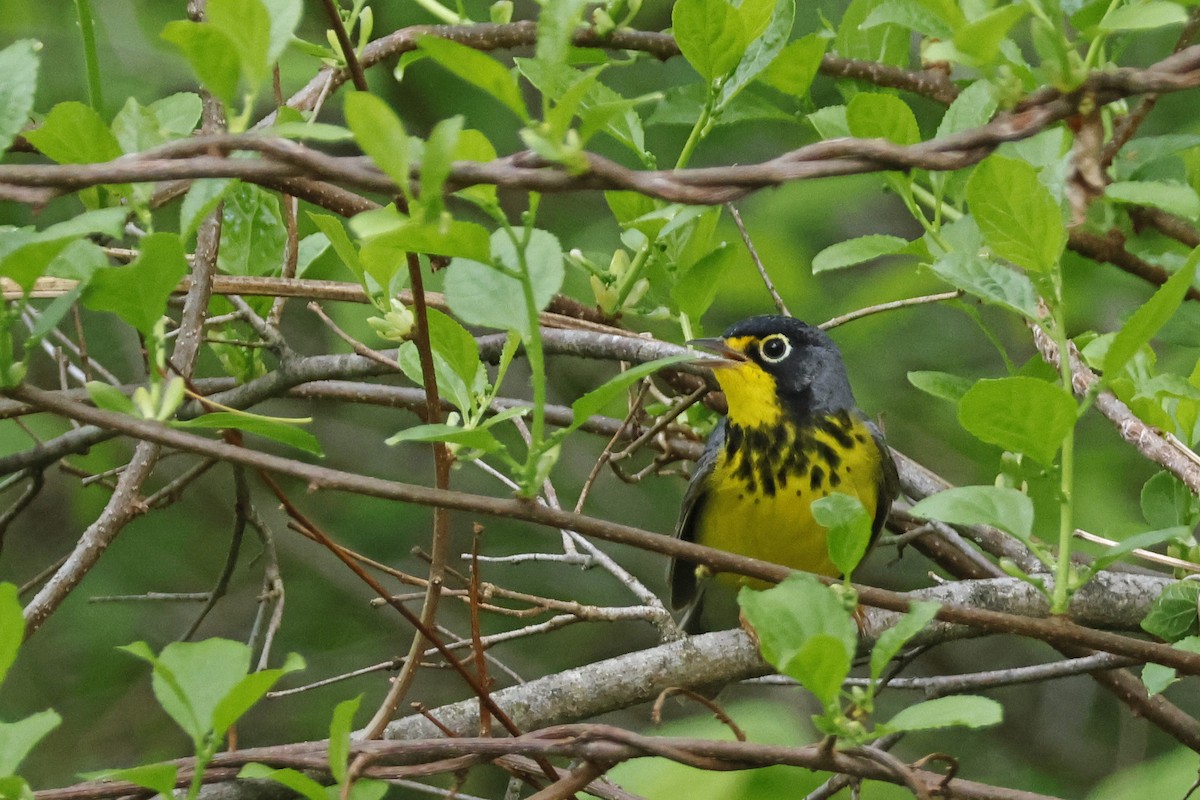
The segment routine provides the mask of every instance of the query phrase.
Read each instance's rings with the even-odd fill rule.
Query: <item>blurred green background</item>
[[[52,706],[65,721],[28,760],[26,773],[38,787],[67,784],[80,772],[181,756],[186,739],[154,705],[146,665],[114,648],[141,639],[158,648],[182,634],[198,609],[187,604],[93,603],[88,599],[117,594],[208,590],[220,572],[232,530],[232,479],[215,468],[176,505],[131,523],[67,603],[28,643],[0,696],[0,716],[7,719]],[[961,776],[1074,798],[1178,797],[1194,778],[1196,760],[1125,710],[1086,677],[989,692],[1006,706],[1006,723],[990,731],[913,736],[896,750],[906,761],[937,750],[956,755]],[[1003,363],[978,324],[958,306],[934,304],[870,317],[835,330],[862,408],[880,418],[892,445],[958,484],[990,482],[999,469],[999,452],[969,437],[957,424],[952,407],[915,390],[905,377],[912,370],[940,370],[974,378],[1003,374]],[[793,314],[814,323],[863,306],[944,289],[937,278],[889,263],[813,278],[811,256],[832,243],[871,232],[914,237],[920,232],[875,175],[797,183],[756,194],[738,204],[755,243]],[[300,652],[309,664],[293,685],[388,660],[406,650],[410,632],[391,612],[370,607],[370,592],[319,547],[289,531],[273,500],[255,496],[279,543],[287,606],[275,653]],[[165,22],[183,15],[183,3],[112,0],[95,6],[108,119],[130,95],[143,103],[195,87],[185,63],[158,35]],[[339,404],[274,401],[266,412],[315,417],[328,466],[413,482],[432,482],[432,462],[422,447],[386,448],[383,439],[415,421],[407,412]],[[1083,423],[1078,439],[1079,526],[1118,539],[1140,524],[1139,490],[1154,469],[1121,441],[1106,421],[1093,416]],[[108,491],[51,470],[45,490],[6,534],[0,578],[22,584],[66,553],[103,506]],[[294,482],[286,488],[336,539],[381,561],[420,575],[423,563],[410,552],[429,538],[430,510],[332,493],[309,494]],[[398,86],[387,68],[373,70],[370,83],[420,136],[445,117],[461,112],[505,153],[521,148],[515,129],[488,99],[430,63],[421,63]],[[86,95],[79,34],[68,6],[31,0],[0,0],[0,45],[29,36],[44,43],[36,110]],[[800,797],[820,779],[797,769],[703,775],[650,760],[622,767],[615,775],[632,791],[665,799],[686,785],[691,799]],[[493,653],[526,679],[655,644],[649,624],[582,624],[494,649]],[[368,709],[384,695],[385,679],[379,673],[260,705],[240,727],[241,746],[322,738],[335,703],[361,693]],[[1151,288],[1113,268],[1074,260],[1068,274],[1074,332],[1111,329],[1151,293]],[[588,502],[587,512],[656,531],[670,532],[686,481],[674,474],[628,485],[605,472]],[[797,690],[736,686],[723,696],[738,722],[766,742],[814,741],[806,701]],[[553,597],[605,604],[632,602],[608,574],[560,565],[486,566],[484,579]],[[694,165],[754,162],[811,141],[816,133],[801,120],[723,127],[700,148]],[[611,254],[619,233],[599,193],[547,196],[539,221],[569,248]],[[915,673],[951,673],[1021,665],[1057,657],[1048,647],[1015,639],[989,638],[939,647],[916,662]],[[738,254],[723,277],[717,302],[702,324],[710,335],[743,316],[771,311],[771,303],[727,217],[721,230]],[[257,544],[248,538],[228,596],[205,623],[200,635],[246,638],[253,619],[261,572]],[[879,549],[859,576],[864,582],[901,589],[928,585],[930,565],[915,553]],[[105,318],[84,314],[90,344],[123,379],[140,380],[136,341]],[[610,71],[605,78],[628,96],[683,83],[692,78],[685,62],[639,59],[635,66]],[[558,533],[524,524],[481,519],[488,555],[555,549]],[[553,476],[564,505],[571,505],[604,442],[576,435]],[[557,357],[549,365],[555,401],[568,402],[612,373],[612,366]],[[283,318],[294,345],[306,353],[347,351],[294,301]],[[1146,132],[1197,132],[1194,92],[1165,96],[1144,128]],[[67,429],[58,419],[0,421],[0,453],[16,452]],[[1034,355],[1020,322],[984,307],[977,313],[1018,363]],[[423,670],[411,697],[430,707],[465,696],[458,682],[441,670]],[[39,212],[0,201],[0,224],[46,224],[77,212],[76,201],[65,197]],[[1189,306],[1163,338],[1176,346],[1165,357],[1196,362],[1200,315]],[[657,591],[664,590],[665,563],[658,557],[606,544],[605,548]],[[375,4],[375,35],[429,20],[412,4]],[[68,461],[93,473],[122,465],[131,445],[112,441]],[[1140,36],[1121,57],[1124,64],[1145,64],[1168,52],[1173,34]],[[292,50],[281,63],[285,96],[303,85],[320,65]],[[649,129],[649,141],[663,164],[672,162],[687,130],[667,125]],[[469,464],[455,469],[453,488],[504,496],[508,491]],[[799,9],[796,31],[816,30],[820,13],[838,20],[843,4],[826,1]],[[371,342],[363,307],[328,309],[347,330]],[[504,785],[493,770],[478,769],[463,789],[496,798]],[[655,1],[643,9],[635,24],[650,31],[669,26],[669,4]],[[700,717],[672,721],[661,732],[727,734]],[[309,40],[325,40],[319,4],[310,2],[299,34]],[[307,277],[349,280],[347,270],[326,253]],[[940,109],[919,99],[912,102],[927,136],[935,128]],[[813,89],[814,107],[840,101],[832,81],[821,77]],[[471,515],[454,514],[458,552],[469,551]],[[564,292],[590,305],[586,276],[572,274]],[[444,622],[461,633],[468,629],[463,609],[446,602]],[[648,730],[647,709],[632,709],[611,720]],[[166,460],[150,488],[159,487],[186,465],[180,458]],[[669,327],[633,318],[627,324],[679,340]],[[864,797],[908,796],[898,788],[869,784]],[[1195,698],[1176,686],[1170,697],[1195,712]],[[45,362],[33,378],[53,385],[54,369]],[[516,367],[505,394],[527,386]],[[485,632],[511,627],[509,620],[485,619]],[[170,229],[178,205],[163,210],[159,224]],[[340,102],[326,112],[336,122]]]

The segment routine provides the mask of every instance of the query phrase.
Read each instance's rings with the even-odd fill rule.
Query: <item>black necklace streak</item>
[[[842,483],[841,468],[845,451],[865,444],[865,437],[852,433],[854,422],[848,409],[801,424],[787,419],[774,426],[749,428],[728,422],[724,447],[725,460],[733,475],[753,495],[760,492],[767,497],[773,497],[779,490],[786,489],[791,479],[801,483],[807,478],[808,489],[816,491],[827,482],[831,489]],[[837,447],[817,436],[818,432],[833,440]],[[800,494],[802,489],[798,487],[795,493]]]

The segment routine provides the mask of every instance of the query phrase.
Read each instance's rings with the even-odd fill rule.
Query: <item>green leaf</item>
[[[346,231],[344,226],[340,219],[332,215],[308,212],[308,216],[321,232],[325,234],[341,261],[346,265],[360,282],[364,281],[365,271],[357,250]]]
[[[814,520],[827,529],[827,548],[832,562],[843,575],[849,575],[858,565],[865,554],[872,536],[873,519],[867,512],[858,498],[841,492],[834,492],[812,502],[811,509]]]
[[[874,8],[860,27],[867,29],[885,24],[895,24],[926,36],[938,39],[950,39],[953,32],[953,26],[944,18],[919,0],[889,0]]]
[[[290,42],[303,15],[303,0],[261,0],[269,18],[269,45],[267,49],[266,59],[268,64],[274,64],[280,57]]]
[[[666,366],[690,360],[691,356],[679,355],[659,359],[634,366],[611,378],[603,384],[575,400],[572,404],[573,421],[564,431],[568,433],[580,427],[592,416],[601,412],[608,403],[616,398],[634,383]]]
[[[109,161],[121,156],[122,152],[119,144],[107,125],[91,107],[75,101],[68,101],[55,105],[39,127],[25,133],[25,137],[50,159],[60,163],[91,163]]]
[[[458,139],[462,131],[463,117],[460,115],[439,121],[433,128],[425,145],[422,156],[420,184],[420,203],[428,220],[439,220],[444,208],[442,195],[445,182],[449,174]]]
[[[165,24],[160,37],[178,47],[203,85],[226,106],[231,106],[236,101],[240,69],[240,59],[236,44],[226,35],[210,25],[183,20],[176,20]]]
[[[348,800],[381,800],[390,788],[390,784],[382,780],[366,779],[359,779],[353,783],[350,789]]]
[[[812,263],[813,274],[860,264],[884,256],[899,253],[909,244],[907,240],[896,236],[873,234],[839,242],[825,248],[814,257]],[[856,98],[867,96],[860,93]]]
[[[38,52],[41,48],[41,43],[31,39],[22,39],[14,42],[0,51],[0,74],[5,78],[0,83],[0,153],[6,152],[17,134],[21,132],[33,109],[39,65]]]
[[[1200,599],[1200,581],[1178,581],[1167,585],[1153,603],[1150,611],[1140,624],[1143,630],[1168,642],[1178,641],[1190,635],[1196,634],[1198,618],[1197,604]]]
[[[946,523],[967,525],[984,524],[1002,529],[1025,542],[1029,541],[1032,531],[1034,512],[1033,504],[1029,497],[1016,489],[993,486],[967,486],[948,489],[929,496],[915,504],[909,511],[914,516],[938,520]]]
[[[151,335],[155,325],[164,313],[168,298],[188,270],[183,248],[178,235],[170,233],[151,233],[141,240],[141,252],[130,265],[97,270],[82,297],[84,305],[94,310],[114,312],[144,335]]]
[[[248,763],[238,772],[238,778],[242,779],[263,780],[272,780],[290,789],[307,800],[333,800],[325,787],[307,775],[291,768],[279,769],[273,769],[263,764],[255,763]]]
[[[248,645],[226,639],[214,638],[198,642],[174,642],[165,646],[157,657],[143,641],[119,648],[149,662],[153,666],[152,685],[156,697],[163,708],[197,744],[201,744],[212,729],[214,715],[219,704],[241,681],[249,672],[251,653]]]
[[[312,264],[324,254],[330,248],[330,241],[324,233],[317,232],[304,237],[298,241],[295,277],[302,278]]]
[[[1144,518],[1149,525],[1155,528],[1167,528],[1175,526],[1192,524],[1195,514],[1193,497],[1187,487],[1171,472],[1163,470],[1150,477],[1143,486],[1140,495],[1140,506]]]
[[[392,270],[404,266],[405,253],[412,252],[466,258],[481,261],[488,259],[490,248],[489,232],[483,227],[473,222],[452,220],[448,219],[426,222],[405,220],[397,227],[379,235],[371,237],[365,242],[359,255],[364,263],[373,267],[368,270],[377,279],[382,279],[381,266],[387,264]]]
[[[909,58],[909,32],[897,24],[881,24],[865,29],[863,25],[878,6],[883,4],[878,0],[852,0],[842,15],[832,47],[839,56],[878,62],[895,66],[906,66]]]
[[[219,268],[229,274],[246,276],[279,274],[282,269],[287,236],[278,201],[274,194],[253,184],[239,182],[225,193],[218,260]]]
[[[810,575],[795,572],[777,586],[761,592],[743,588],[738,594],[738,602],[746,619],[754,629],[764,658],[775,667],[797,679],[810,691],[822,698],[829,697],[829,689],[837,672],[837,686],[845,678],[857,646],[857,626],[837,595]],[[808,642],[817,637],[822,641],[797,659]],[[793,666],[797,674],[787,670]],[[835,655],[835,644],[840,656]]]
[[[443,442],[454,444],[488,453],[500,452],[505,449],[504,445],[489,429],[502,422],[528,413],[528,408],[510,408],[486,420],[477,427],[467,428],[446,424],[424,424],[402,430],[385,440],[385,444],[392,445],[407,442]]]
[[[725,243],[721,243],[699,259],[681,276],[671,288],[670,295],[681,311],[693,319],[699,319],[712,305],[721,286],[721,279],[733,262],[730,251]]]
[[[99,381],[89,381],[85,386],[90,399],[97,408],[117,413],[137,415],[136,409],[131,399],[115,386]]]
[[[795,14],[795,0],[766,0],[757,6],[758,12],[767,11],[760,22],[751,22],[749,10],[753,7],[749,0],[744,0],[737,11],[746,31],[749,43],[733,74],[722,84],[716,107],[722,109],[747,86],[764,72],[775,61],[786,45],[792,31]]]
[[[349,92],[345,98],[344,112],[347,123],[361,149],[387,174],[406,196],[411,196],[411,148],[408,136],[400,119],[382,99],[368,92]]]
[[[1118,203],[1139,206],[1150,206],[1195,221],[1200,215],[1200,197],[1192,187],[1184,184],[1162,181],[1118,181],[1107,185],[1104,196]]]
[[[987,697],[971,695],[958,695],[932,699],[904,708],[881,727],[889,731],[914,731],[953,727],[982,728],[999,724],[1003,719],[1003,707],[997,702]]]
[[[938,371],[911,371],[906,374],[909,382],[915,387],[935,397],[958,403],[964,394],[974,385],[974,381],[968,378]]]
[[[549,66],[562,66],[567,64],[574,32],[581,24],[587,0],[546,0],[537,18],[537,32],[536,57],[539,62]]]
[[[1065,436],[1073,427],[1077,418],[1077,409],[1074,399],[1059,385],[1025,375],[1004,378],[979,380],[960,400],[958,414],[959,423],[977,438],[1010,451],[1026,454],[1047,465],[1051,464]]]
[[[296,448],[318,456],[324,456],[319,441],[312,434],[296,426],[311,423],[311,418],[290,420],[259,415],[243,411],[231,412],[219,411],[206,414],[190,420],[171,422],[171,427],[182,429],[235,429],[267,438]]]
[[[427,316],[437,384],[442,395],[451,401],[465,417],[474,408],[476,395],[486,381],[479,355],[478,346],[474,337],[454,319],[434,309],[427,309]],[[419,386],[424,386],[420,357],[415,342],[409,341],[400,346],[397,358],[406,376]]]
[[[1093,560],[1088,566],[1091,573],[1095,573],[1107,567],[1136,549],[1147,549],[1165,542],[1186,540],[1189,536],[1191,529],[1185,526],[1174,526],[1163,529],[1148,531],[1129,537],[1107,549]]]
[[[176,786],[178,774],[178,765],[166,763],[157,763],[122,769],[108,770],[83,774],[87,780],[126,781],[148,789],[165,797],[171,797]]]
[[[335,708],[330,722],[328,755],[331,771],[338,784],[347,782],[353,720],[359,708],[362,698],[362,694],[355,698],[341,702]]]
[[[85,212],[65,221],[36,232],[25,229],[6,233],[7,241],[0,243],[0,275],[11,279],[28,292],[39,277],[43,276],[55,260],[86,235],[94,233],[115,237],[122,233],[127,212],[125,208],[115,207]],[[12,248],[6,250],[5,245]]]
[[[1030,279],[1023,273],[973,253],[956,250],[936,260],[930,267],[933,272],[953,286],[986,302],[1001,306],[1017,313],[1029,320],[1038,320],[1037,294]]]
[[[711,84],[715,80],[728,74],[736,67],[744,54],[748,43],[746,32],[740,16],[728,0],[677,0],[672,9],[673,33],[684,57],[706,82]]]
[[[1151,663],[1144,665],[1142,672],[1142,679],[1148,694],[1153,695],[1159,694],[1172,684],[1177,681],[1176,669]],[[1172,646],[1179,650],[1192,653],[1200,653],[1200,637],[1190,636],[1175,642]]]
[[[16,722],[0,722],[0,776],[9,776],[14,775],[25,757],[46,735],[59,726],[62,718],[53,710],[43,710]]]
[[[909,106],[896,95],[860,92],[851,99],[846,108],[847,123],[853,136],[861,138],[881,138],[903,145],[911,145],[920,142],[920,131],[915,117]]]
[[[471,259],[455,258],[447,269],[444,287],[447,303],[456,316],[469,324],[516,331],[526,338],[531,334],[531,314],[541,311],[550,301],[561,285],[564,275],[563,254],[557,238],[544,230],[531,230],[523,268],[515,247],[505,230],[498,230],[491,235],[491,248],[493,259],[499,266],[494,266]],[[527,280],[531,286],[535,308],[528,308],[522,280]]]
[[[760,75],[762,82],[783,93],[796,98],[802,98],[807,94],[818,72],[829,40],[819,34],[813,33],[789,42],[778,55]]]
[[[223,178],[202,178],[194,181],[185,195],[180,208],[180,227],[181,235],[186,241],[196,232],[203,219],[220,203],[227,191],[239,182],[233,179]]]
[[[280,668],[260,670],[246,675],[221,698],[212,710],[211,729],[216,737],[223,738],[226,732],[273,687],[282,676],[288,673],[304,669],[305,665],[304,660],[297,654],[291,653],[287,656],[284,666]]]
[[[458,77],[479,88],[499,101],[523,122],[528,122],[529,118],[517,81],[511,72],[490,56],[459,43],[433,36],[423,36],[418,39],[418,46],[435,61]]]
[[[1134,312],[1109,345],[1103,364],[1103,375],[1110,380],[1116,377],[1133,356],[1157,334],[1179,307],[1192,284],[1200,258],[1200,247],[1191,253],[1186,263],[1159,288],[1151,298]]]
[[[945,112],[937,130],[936,137],[941,138],[981,126],[990,120],[998,107],[996,86],[985,80],[975,80],[962,90]]]
[[[18,599],[17,587],[13,584],[5,582],[0,584],[0,683],[2,683],[15,659],[25,634],[25,624],[21,605]]]
[[[820,633],[807,638],[797,650],[793,652],[780,668],[782,673],[796,680],[816,697],[826,708],[836,702],[842,685],[851,668],[852,654],[847,652],[842,642],[837,638],[828,634]]]
[[[1146,30],[1167,26],[1187,23],[1187,13],[1178,3],[1161,0],[1148,0],[1144,2],[1138,2],[1121,5],[1108,11],[1098,24],[1099,30],[1109,32]]]
[[[347,141],[353,139],[353,133],[347,128],[339,125],[299,121],[275,124],[260,133],[265,136],[273,136],[282,138],[334,143]]]
[[[1013,4],[1000,7],[972,21],[955,32],[952,41],[959,52],[967,56],[976,64],[985,64],[994,61],[999,53],[1001,44],[1005,39],[1013,25],[1030,12],[1025,4]]]
[[[910,605],[910,610],[892,626],[879,635],[870,657],[870,672],[872,681],[878,681],[890,661],[895,658],[911,639],[921,632],[935,617],[940,606],[938,602],[926,601],[913,601]]]
[[[994,254],[1026,269],[1038,272],[1048,272],[1056,265],[1066,243],[1066,233],[1059,204],[1038,178],[1036,170],[1024,161],[993,155],[976,167],[967,183],[966,192],[969,207],[988,245]]]
[[[271,33],[271,21],[266,8],[260,0],[208,0],[205,10],[205,23],[225,36],[232,45],[238,59],[242,76],[253,90],[268,77],[270,69],[268,54],[272,50]],[[291,30],[284,34],[284,41],[289,38]]]

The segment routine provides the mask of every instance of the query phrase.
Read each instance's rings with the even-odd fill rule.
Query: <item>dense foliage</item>
[[[1200,721],[1183,688],[1200,672],[1196,530],[1200,529],[1200,141],[1194,109],[1200,78],[1200,14],[1171,0],[933,0],[600,2],[368,4],[366,0],[191,0],[186,14],[161,4],[76,2],[71,26],[39,2],[10,0],[0,25],[0,393],[1,491],[0,710],[0,794],[75,782],[72,798],[170,791],[260,797],[269,778],[308,798],[455,797],[706,797],[898,797],[1181,797],[1194,780]],[[772,309],[825,325],[843,349],[861,406],[879,417],[897,456],[903,489],[884,540],[854,577],[834,584],[669,538],[687,470],[724,405],[680,343]],[[684,639],[662,599],[667,555],[781,584],[739,597],[747,627]],[[845,569],[859,561],[870,521],[838,495],[818,510]]]

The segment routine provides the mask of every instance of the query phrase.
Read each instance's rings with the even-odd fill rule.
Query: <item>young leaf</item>
[[[420,203],[425,211],[426,219],[431,222],[438,221],[444,209],[442,195],[445,182],[449,174],[452,160],[463,125],[463,117],[459,115],[442,120],[435,125],[425,145],[422,156],[420,186]]]
[[[1169,642],[1177,641],[1185,637],[1196,633],[1198,617],[1197,602],[1200,597],[1200,581],[1178,581],[1167,586],[1153,603],[1150,611],[1142,622],[1141,627],[1147,632]]]
[[[61,724],[61,717],[52,710],[45,710],[31,715],[16,722],[0,722],[0,776],[10,776],[15,774],[26,755],[49,733]]]
[[[985,64],[994,60],[998,54],[1001,44],[1014,24],[1024,17],[1030,11],[1024,4],[1013,4],[1000,7],[983,15],[957,30],[952,40],[956,49],[976,64]]]
[[[2,683],[17,655],[20,646],[24,638],[25,624],[20,603],[18,599],[17,588],[13,583],[0,583],[0,683]]]
[[[1051,464],[1064,438],[1076,423],[1077,409],[1074,399],[1057,384],[1026,376],[1015,376],[1005,378],[980,380],[965,393],[959,403],[958,419],[965,429],[981,440],[1013,452],[1024,453],[1047,465]]]
[[[744,0],[737,10],[743,22],[749,43],[733,74],[722,84],[720,94],[717,100],[717,108],[724,108],[745,88],[758,77],[775,61],[787,43],[792,30],[795,14],[795,0],[766,0],[760,3],[757,10],[766,12],[770,15],[760,23],[750,20],[752,4]]]
[[[346,782],[347,778],[353,719],[361,703],[362,694],[355,698],[341,702],[334,709],[330,725],[328,753],[331,773],[339,784]]]
[[[544,309],[561,286],[564,275],[563,253],[557,238],[545,231],[535,229],[531,231],[523,259],[519,256],[515,246],[504,230],[493,232],[491,239],[491,256],[504,270],[470,259],[455,257],[447,271],[444,288],[447,302],[457,317],[468,323],[518,332],[527,338],[531,332],[530,315]],[[529,309],[523,285],[528,280],[536,307]]]
[[[936,371],[910,371],[907,375],[909,382],[915,387],[928,394],[957,404],[962,397],[975,384],[972,380],[964,377]]]
[[[867,512],[858,498],[841,492],[834,492],[812,502],[811,509],[814,520],[827,529],[827,547],[830,559],[843,575],[850,575],[865,555],[872,535],[872,517]]]
[[[910,605],[910,610],[892,626],[879,635],[870,657],[870,672],[872,681],[878,681],[887,665],[913,637],[920,633],[935,617],[941,604],[930,601],[913,601]]]
[[[983,728],[999,724],[1003,718],[1003,708],[998,702],[986,697],[971,695],[958,695],[938,698],[921,702],[903,709],[887,722],[879,727],[889,732],[926,730],[949,727]]]
[[[90,399],[97,408],[123,414],[136,415],[137,411],[131,399],[118,388],[112,385],[99,381],[89,381],[85,386]]]
[[[0,75],[6,76],[0,84],[0,153],[7,151],[13,140],[25,125],[33,108],[39,64],[38,53],[42,45],[34,39],[22,39],[14,42],[0,51]]]
[[[183,429],[235,429],[250,433],[279,442],[318,456],[324,456],[319,441],[311,434],[296,425],[311,423],[311,418],[291,420],[265,416],[242,411],[232,412],[217,411],[206,414],[190,420],[172,422],[171,427]]]
[[[282,270],[287,234],[277,199],[274,194],[250,183],[239,183],[224,193],[223,217],[217,266],[229,274],[246,276],[278,274]]]
[[[1176,669],[1151,663],[1144,666],[1142,672],[1142,680],[1149,695],[1159,694],[1172,684],[1177,681]],[[1173,647],[1186,652],[1200,653],[1200,637],[1194,636],[1190,636],[1173,643]]]
[[[308,216],[321,232],[325,234],[341,261],[346,265],[361,283],[364,279],[365,271],[358,252],[339,218],[331,215],[308,212]]]
[[[1066,233],[1059,204],[1039,179],[1035,168],[1024,161],[993,155],[975,167],[966,187],[967,200],[972,214],[994,254],[1026,269],[1037,272],[1048,272],[1056,264],[1066,243]]]
[[[418,39],[418,46],[435,61],[460,78],[479,88],[499,101],[523,122],[529,122],[529,117],[517,81],[511,72],[490,56],[459,43],[434,36],[423,36]]]
[[[812,270],[814,274],[830,270],[838,269],[870,261],[876,258],[901,252],[909,243],[904,238],[888,235],[872,234],[836,243],[819,252],[812,260]]]
[[[836,595],[810,575],[794,573],[778,586],[761,592],[743,588],[738,594],[738,602],[746,619],[754,629],[764,658],[779,670],[784,671],[800,656],[793,666],[799,674],[789,673],[822,699],[829,696],[829,688],[837,671],[837,686],[845,678],[857,646],[857,627],[849,613]],[[815,645],[804,655],[800,655],[806,643],[819,636],[823,643]]]
[[[815,696],[826,708],[836,702],[843,682],[849,673],[852,657],[837,637],[828,634],[820,633],[806,639],[779,668],[782,673],[796,680]]]
[[[980,126],[990,120],[998,105],[996,87],[988,81],[983,79],[974,81],[967,86],[950,105],[943,116],[936,133],[937,138],[944,137]]]
[[[1187,14],[1180,4],[1163,0],[1146,0],[1148,1],[1112,7],[1099,22],[1098,28],[1103,31],[1110,32],[1146,30],[1178,24],[1187,23]]]
[[[1148,531],[1129,537],[1106,550],[1098,556],[1088,565],[1089,573],[1094,573],[1101,570],[1137,549],[1146,549],[1162,543],[1174,540],[1183,540],[1187,538],[1190,532],[1190,528],[1183,526],[1176,526],[1158,530]]]
[[[670,295],[681,311],[693,319],[699,319],[713,303],[721,286],[721,278],[733,262],[729,249],[725,243],[721,243],[696,261],[676,282],[671,288]]]
[[[1150,477],[1143,486],[1140,495],[1140,506],[1144,518],[1149,525],[1155,528],[1166,528],[1174,526],[1193,524],[1194,510],[1194,500],[1188,488],[1171,472],[1164,470]]]
[[[1108,185],[1105,190],[1105,197],[1122,204],[1151,206],[1195,221],[1200,215],[1200,197],[1192,187],[1183,184],[1160,181],[1118,181]]]
[[[968,486],[952,488],[929,496],[914,505],[909,512],[914,516],[939,520],[947,523],[968,525],[985,524],[1002,529],[1024,541],[1028,541],[1032,533],[1034,510],[1032,502],[1028,496],[1016,489],[993,486]]]
[[[920,141],[920,132],[915,116],[907,104],[897,96],[864,92],[860,92],[851,99],[846,108],[847,122],[853,135],[860,138],[881,138],[903,145],[911,145]]]
[[[1200,258],[1200,248],[1196,248],[1183,266],[1163,284],[1147,302],[1138,308],[1116,335],[1109,346],[1103,362],[1103,373],[1107,379],[1114,379],[1133,356],[1157,334],[1178,308],[1192,284]]]
[[[37,278],[42,277],[59,257],[68,252],[68,248],[78,247],[82,236],[93,233],[101,233],[107,236],[118,236],[123,228],[127,213],[126,208],[114,207],[85,212],[63,222],[52,225],[42,231],[32,232],[27,229],[7,232],[7,248],[0,244],[0,275],[11,279],[27,292],[32,288]],[[73,255],[81,259],[93,254],[82,255],[76,251]]]
[[[788,43],[760,76],[762,82],[787,95],[797,98],[802,98],[807,94],[818,71],[829,40],[820,34],[812,33]]]
[[[91,107],[75,101],[67,101],[54,106],[39,127],[24,134],[26,139],[36,146],[47,157],[59,163],[92,163],[112,160],[121,156],[122,152],[119,144],[107,125]]]
[[[990,303],[1009,309],[1030,320],[1038,320],[1037,294],[1029,278],[1023,273],[972,252],[955,250],[936,260],[931,266],[932,271],[953,286]]]
[[[130,265],[97,270],[82,298],[83,305],[94,310],[114,312],[144,335],[151,335],[154,327],[164,312],[168,298],[189,269],[178,234],[160,232],[146,235],[141,241],[141,252]]]
[[[183,20],[176,20],[165,24],[160,37],[178,47],[203,85],[226,106],[230,106],[236,101],[240,69],[240,59],[236,44],[225,34],[210,25]]]
[[[748,42],[741,17],[728,0],[678,0],[672,10],[672,21],[675,38],[685,59],[708,84],[730,73],[737,65],[746,49]]]
[[[82,776],[89,780],[127,781],[151,790],[165,798],[171,796],[176,786],[178,771],[178,765],[166,763],[155,763],[128,768],[87,773]]]
[[[490,243],[488,230],[473,222],[453,220],[440,220],[436,219],[425,222],[405,220],[398,227],[366,240],[360,253],[361,261],[368,266],[368,272],[383,285],[389,281],[386,276],[404,264],[404,254],[409,252],[424,253],[482,261],[488,259]]]
[[[275,685],[279,678],[288,673],[304,669],[305,663],[302,657],[295,653],[289,653],[282,668],[259,670],[244,676],[218,701],[212,711],[211,722],[211,729],[216,737],[223,738],[226,732]]]
[[[571,425],[564,429],[566,433],[573,431],[585,423],[591,416],[600,412],[605,406],[638,380],[666,366],[691,360],[692,356],[680,355],[663,358],[637,365],[616,375],[597,388],[583,395],[572,403],[573,417]]]
[[[238,59],[241,73],[250,87],[254,89],[268,77],[270,64],[268,54],[271,44],[271,21],[266,8],[260,0],[208,0],[205,11],[206,22],[201,24],[208,25],[223,34],[230,42]]]
[[[410,174],[411,159],[409,138],[400,119],[383,100],[367,92],[351,92],[346,97],[344,109],[347,124],[353,133],[359,146],[396,184],[406,196],[411,196]],[[476,53],[489,61],[489,57]]]
[[[307,775],[291,768],[275,769],[259,763],[248,763],[238,773],[239,779],[254,780],[272,780],[291,790],[307,800],[334,800],[323,785]]]
[[[457,445],[488,453],[498,452],[505,449],[503,443],[487,428],[491,427],[486,424],[473,428],[464,428],[453,425],[440,423],[418,425],[400,431],[385,440],[385,444],[392,445],[408,442],[443,442]]]
[[[208,215],[221,201],[225,194],[238,181],[224,178],[202,178],[193,182],[184,197],[180,210],[180,235],[186,240],[195,233],[204,217]]]

